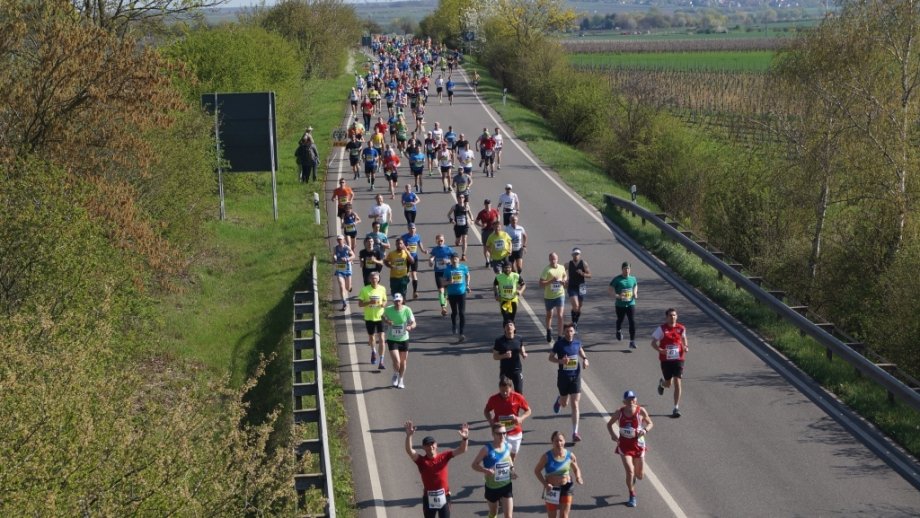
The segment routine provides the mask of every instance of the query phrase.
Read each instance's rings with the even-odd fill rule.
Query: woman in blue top
[[[352,285],[351,281],[352,273],[351,263],[355,257],[354,253],[350,247],[345,242],[345,236],[340,234],[336,236],[337,243],[333,251],[334,274],[338,282],[342,299],[342,305],[341,310],[345,311],[347,308],[348,293],[352,292]]]
[[[401,198],[401,202],[404,209],[404,213],[407,223],[415,223],[417,214],[417,205],[420,201],[419,195],[412,191],[412,186],[406,183],[404,192]]]
[[[543,496],[549,518],[569,518],[574,492],[573,483],[584,484],[574,453],[565,449],[565,435],[558,431],[554,431],[551,437],[552,449],[548,451],[540,459],[534,470],[535,475],[543,487]]]
[[[469,291],[470,275],[468,267],[460,262],[460,256],[455,251],[451,257],[451,263],[445,270],[443,274],[443,278],[446,285],[447,296],[451,311],[452,334],[460,334],[456,343],[463,343],[465,340],[464,330],[465,322],[465,295]]]
[[[451,247],[445,244],[445,236],[439,233],[436,237],[436,245],[429,250],[429,264],[433,266],[436,284],[438,290],[442,316],[446,316],[447,312],[446,301],[447,301],[445,292],[446,286],[446,282],[443,276],[445,270],[450,264],[454,252]]]

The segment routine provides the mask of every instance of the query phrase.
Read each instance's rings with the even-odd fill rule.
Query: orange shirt
[[[350,201],[353,197],[353,190],[348,186],[343,187],[339,187],[334,190],[334,195],[338,203],[338,206],[343,206]]]

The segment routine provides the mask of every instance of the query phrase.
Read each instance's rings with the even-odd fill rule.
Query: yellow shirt
[[[378,132],[374,134],[371,138],[371,142],[374,148],[383,148],[385,143],[383,134]]]
[[[409,272],[410,253],[406,251],[393,250],[387,254],[386,261],[390,269],[390,279],[396,279],[406,277]]]
[[[363,287],[358,297],[361,302],[371,302],[371,304],[364,307],[364,319],[367,321],[381,321],[387,301],[387,293],[385,288],[380,284],[375,288],[370,284]]]
[[[544,299],[550,300],[559,298],[565,296],[565,290],[564,281],[567,275],[565,267],[559,264],[555,268],[548,266],[544,269],[540,277],[541,280],[552,280],[554,281],[544,286]]]
[[[511,239],[509,234],[503,230],[499,230],[498,232],[493,232],[488,239],[486,245],[490,252],[493,261],[499,261],[504,259],[510,255],[511,249]]]

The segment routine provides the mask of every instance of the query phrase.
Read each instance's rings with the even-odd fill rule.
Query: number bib
[[[338,262],[336,264],[336,270],[342,272],[347,271],[348,267],[348,263]]]
[[[412,202],[407,202],[405,203],[404,204],[404,208],[407,210],[412,210],[414,206]]]
[[[428,504],[429,509],[440,509],[444,507],[447,503],[446,494],[444,488],[436,490],[427,492],[427,496]]]
[[[451,282],[454,284],[458,284],[463,282],[463,273],[459,271],[455,271],[451,272]]]
[[[356,232],[357,230],[356,225],[354,224],[346,224],[344,227],[344,231],[347,232]]]
[[[390,338],[397,339],[404,338],[407,333],[406,329],[404,325],[394,325],[396,324],[390,326],[389,330],[389,334]]]
[[[375,269],[376,265],[376,263],[371,258],[367,258],[366,260],[365,258],[365,268],[368,269]]]
[[[347,196],[341,196],[339,199],[339,203],[340,205],[344,205],[349,202]]]
[[[414,255],[417,253],[418,245],[414,244],[408,244],[407,247],[409,252]]]
[[[485,156],[487,157],[491,157],[493,153],[493,151],[491,150],[485,150]]]
[[[627,290],[624,290],[621,294],[622,300],[627,301],[631,301],[633,296],[633,293],[631,289]]]
[[[620,428],[620,437],[628,439],[634,439],[637,435],[637,430],[634,428],[628,427],[630,428]]]
[[[495,465],[494,472],[494,482],[505,482],[511,480],[511,466],[510,462],[503,462]]]
[[[551,504],[559,505],[560,501],[561,492],[561,488],[554,487],[550,490],[544,490],[544,501]]]
[[[583,296],[586,295],[587,291],[587,287],[585,283],[583,283],[579,286],[578,290],[578,293]]]
[[[504,249],[504,244],[505,244],[503,240],[497,240],[495,241],[494,242],[494,246],[496,250],[500,250]]]
[[[666,347],[665,356],[667,360],[680,360],[680,347],[676,345],[670,345]]]
[[[498,421],[504,426],[508,429],[514,428],[515,424],[513,416],[509,415],[505,416],[499,416]]]
[[[551,283],[551,287],[552,291],[557,293],[562,291],[562,285],[561,281],[555,280]]]
[[[461,215],[463,216],[457,216],[455,221],[455,225],[458,226],[466,226],[467,224],[467,219],[465,215]]]
[[[568,357],[566,361],[563,366],[563,370],[570,371],[574,371],[578,369],[579,362],[577,357]]]
[[[502,298],[509,300],[513,298],[515,294],[515,290],[513,286],[501,286],[501,292]]]
[[[375,307],[379,307],[381,298],[378,296],[370,296],[369,298],[369,302],[370,306]]]

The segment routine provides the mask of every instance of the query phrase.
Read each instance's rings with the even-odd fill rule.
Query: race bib
[[[628,427],[630,428],[620,428],[620,437],[628,439],[634,439],[637,435],[637,430],[634,428]]]
[[[563,366],[563,370],[570,371],[574,371],[578,369],[579,362],[578,357],[568,357],[565,362]]]
[[[369,299],[369,305],[373,307],[379,307],[381,298],[378,296],[370,296]]]
[[[348,268],[348,263],[338,262],[336,264],[336,270],[339,271],[346,271]]]
[[[418,245],[414,244],[411,244],[407,246],[408,251],[413,254],[415,254],[417,253]]]
[[[455,222],[456,226],[466,226],[467,224],[467,217],[464,215],[460,216],[457,216]]]
[[[444,258],[439,258],[441,259],[437,259],[437,263],[440,268],[441,269],[442,269],[446,268],[450,261],[448,259]]]
[[[553,292],[558,292],[562,291],[562,285],[561,281],[555,280],[551,283],[551,288]]]
[[[676,345],[670,345],[666,347],[665,356],[667,360],[679,360],[680,356],[680,347]]]
[[[633,296],[633,291],[630,289],[621,292],[621,294],[622,300],[627,301],[631,301]]]
[[[443,488],[436,490],[427,492],[428,505],[429,509],[440,509],[444,507],[447,503],[445,490]]]
[[[515,424],[514,417],[510,415],[505,416],[499,416],[499,422],[508,429],[514,428]]]
[[[504,244],[505,244],[503,240],[497,240],[495,241],[494,242],[494,246],[496,250],[500,250],[504,249]]]
[[[486,150],[485,152],[485,156],[487,157],[491,157],[493,153],[493,151],[491,150]]]
[[[578,289],[578,293],[583,296],[586,295],[587,291],[587,289],[586,284],[582,283],[579,287]]]
[[[560,501],[561,492],[561,488],[554,487],[550,490],[544,490],[544,501],[551,504],[559,505]]]
[[[509,286],[505,287],[501,287],[501,293],[502,297],[506,299],[510,299],[514,297],[515,291],[513,286]]]
[[[412,210],[414,206],[412,202],[405,202],[404,204],[404,208],[408,210]]]
[[[354,224],[346,224],[344,227],[344,231],[347,232],[356,232],[357,230],[356,225]]]
[[[495,465],[494,472],[494,482],[501,482],[510,481],[511,477],[511,462],[503,462]]]
[[[344,205],[349,202],[347,196],[340,196],[339,200],[339,204],[342,205]]]
[[[463,282],[463,273],[459,271],[455,271],[451,272],[451,282],[454,284],[458,284]]]
[[[406,333],[407,333],[406,329],[404,325],[394,325],[396,324],[390,326],[389,330],[389,334],[390,338],[396,339],[405,337]]]
[[[371,258],[367,258],[366,260],[365,258],[365,267],[368,269],[373,269],[376,267],[376,263]]]

